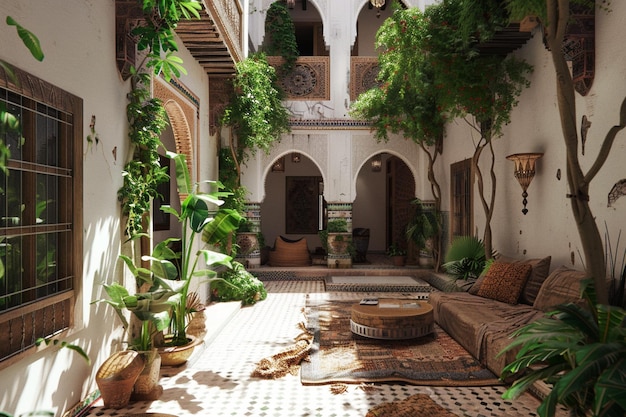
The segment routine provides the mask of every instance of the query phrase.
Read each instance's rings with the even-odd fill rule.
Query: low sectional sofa
[[[513,331],[528,323],[541,317],[555,305],[580,299],[580,281],[586,277],[584,272],[573,270],[564,266],[557,268],[550,273],[550,257],[528,260],[516,260],[500,256],[492,265],[486,273],[473,283],[459,282],[455,285],[446,280],[443,274],[433,274],[428,280],[431,285],[441,290],[431,293],[430,298],[436,323],[463,346],[496,375],[500,375],[505,365],[514,359],[516,351],[510,351],[503,355],[497,355],[511,342],[510,335]]]

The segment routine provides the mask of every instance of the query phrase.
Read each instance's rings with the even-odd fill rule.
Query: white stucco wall
[[[30,356],[0,371],[0,410],[17,414],[39,409],[54,410],[58,415],[78,402],[95,387],[95,372],[112,350],[119,349],[120,334],[116,332],[120,324],[113,311],[103,305],[92,306],[89,302],[102,297],[101,282],[122,281],[123,268],[119,261],[122,223],[117,191],[122,184],[121,170],[128,156],[127,125],[125,110],[129,85],[118,74],[115,59],[115,6],[113,0],[56,0],[50,1],[24,0],[19,2],[3,2],[0,8],[0,58],[83,99],[83,137],[87,137],[91,115],[96,115],[96,128],[100,141],[98,145],[88,149],[84,139],[84,188],[83,192],[84,230],[84,263],[76,307],[76,326],[66,339],[81,346],[87,351],[93,362],[90,368],[76,355],[64,350],[57,352],[51,348]],[[208,142],[208,77],[182,47],[181,55],[189,75],[180,80],[200,98],[199,129],[192,134]],[[14,28],[4,24],[6,16],[11,16],[39,37],[45,56],[43,63],[35,61],[19,39]],[[197,154],[200,177],[216,180],[216,147],[214,141],[204,143]]]
[[[495,141],[497,186],[495,213],[492,222],[494,249],[511,256],[531,258],[552,255],[552,269],[564,264],[582,269],[581,258],[582,249],[569,201],[565,195],[569,193],[566,177],[565,151],[556,99],[555,75],[550,55],[543,45],[540,30],[534,36],[516,55],[534,65],[530,88],[522,93],[518,107],[513,111],[510,124],[505,128],[503,137]],[[591,90],[585,98],[577,94],[577,120],[579,127],[582,116],[586,115],[592,123],[588,135],[585,153],[580,159],[586,171],[595,159],[602,139],[610,127],[617,123],[619,107],[626,94],[625,74],[626,56],[622,49],[621,33],[626,17],[626,3],[612,4],[610,13],[599,11],[596,16],[596,56],[595,79]],[[626,177],[623,158],[626,153],[626,131],[618,135],[606,164],[591,184],[590,195],[591,206],[601,234],[604,235],[606,223],[614,243],[620,230],[625,228],[626,198],[619,199],[613,208],[607,208],[607,196],[615,182]],[[450,179],[449,164],[471,157],[473,150],[470,131],[460,121],[449,124],[444,147],[445,154],[437,169],[440,177],[448,184]],[[506,160],[507,155],[521,152],[545,152],[537,164],[537,173],[528,190],[528,215],[522,215],[522,190],[513,174],[513,162]],[[474,199],[475,226],[479,237],[483,236],[485,217],[480,201]],[[481,160],[483,172],[487,172],[488,155],[486,150]],[[449,195],[445,192],[443,206],[449,207]],[[557,179],[557,170],[561,171],[561,180]]]

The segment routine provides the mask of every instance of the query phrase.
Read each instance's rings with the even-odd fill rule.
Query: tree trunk
[[[486,259],[491,259],[493,252],[491,221],[493,214],[495,203],[496,183],[495,168],[495,156],[491,140],[483,137],[480,142],[485,141],[484,143],[480,143],[476,146],[472,161],[473,167],[476,173],[477,183],[481,204],[485,213],[485,227],[483,237],[483,241],[485,248],[485,253]],[[480,157],[485,147],[489,147],[491,154],[490,174],[491,184],[491,194],[488,202],[485,194],[484,179],[479,164]]]
[[[589,205],[589,189],[590,181],[597,171],[591,172],[589,177],[585,176],[580,165],[578,154],[578,133],[576,119],[575,89],[571,74],[561,48],[569,18],[569,0],[548,0],[548,18],[549,24],[546,28],[546,38],[551,54],[556,74],[557,86],[557,97],[562,129],[566,150],[566,164],[568,185],[570,192],[567,196],[571,201],[573,215],[575,219],[584,254],[586,271],[594,280],[598,303],[608,304],[608,291],[605,283],[606,275],[603,241]],[[595,161],[601,166],[606,159],[606,155],[603,160]]]
[[[437,224],[437,229],[438,231],[433,238],[433,266],[434,272],[439,272],[441,265],[441,258],[443,251],[443,238],[442,240],[443,227],[441,215],[441,188],[436,178],[434,171],[434,166],[438,153],[436,149],[431,150],[422,142],[420,142],[420,146],[424,151],[428,158],[428,166],[427,175],[430,183],[435,205]]]

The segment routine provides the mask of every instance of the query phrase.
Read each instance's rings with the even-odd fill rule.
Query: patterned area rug
[[[309,331],[315,334],[309,360],[301,363],[301,382],[306,385],[343,383],[402,382],[418,385],[441,386],[484,386],[501,384],[498,378],[484,367],[453,339],[437,326],[435,333],[418,339],[393,341],[370,339],[355,335],[350,330],[351,305],[359,301],[315,300],[307,299],[306,311]]]
[[[457,417],[457,415],[447,410],[435,402],[427,394],[417,394],[401,401],[387,402],[378,405],[369,410],[365,417],[413,417],[417,416],[422,417]]]

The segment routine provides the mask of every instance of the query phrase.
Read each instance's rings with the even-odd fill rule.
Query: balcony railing
[[[350,100],[353,101],[362,93],[378,85],[378,83],[376,79],[379,71],[378,60],[376,57],[357,56],[355,57],[351,57],[350,80]]]
[[[292,71],[282,76],[279,70],[279,82],[286,95],[288,100],[330,100],[330,62],[328,56],[307,56],[298,58]],[[282,57],[276,56],[267,57],[269,63],[278,70],[284,61]]]
[[[299,57],[293,70],[279,79],[280,84],[286,94],[287,100],[330,100],[330,60],[328,56],[308,56]],[[351,57],[350,74],[350,99],[355,100],[360,94],[377,85],[376,78],[378,71],[378,59],[374,57]],[[278,69],[283,62],[282,57],[270,56],[267,61],[274,67]]]

